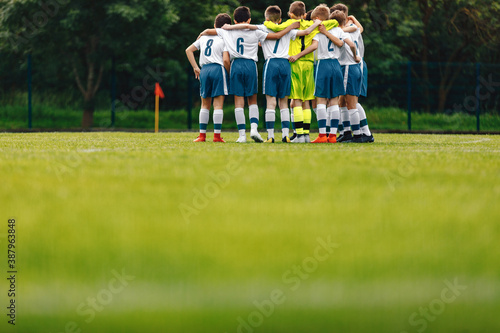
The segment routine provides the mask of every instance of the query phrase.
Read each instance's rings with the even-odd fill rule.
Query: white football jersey
[[[341,55],[339,61],[341,66],[350,65],[354,65],[358,63],[355,60],[355,56],[352,52],[349,46],[345,43],[341,50]],[[346,38],[349,38],[356,46],[357,53],[359,56],[359,52],[357,42],[361,34],[360,33],[360,29],[358,28],[355,32],[351,33],[346,33]]]
[[[250,30],[246,29],[242,30],[232,30],[216,29],[218,36],[223,38],[228,52],[229,52],[231,59],[238,58],[244,58],[254,60],[256,63],[258,60],[258,44],[264,42],[268,34],[259,30]]]
[[[365,50],[364,43],[361,32],[360,34],[359,32],[359,37],[355,40],[352,41],[356,44],[358,50],[358,54],[361,58],[365,58],[364,57]],[[350,26],[354,26],[354,24],[353,24]]]
[[[282,37],[281,39],[275,40],[266,40],[263,42],[261,44],[263,51],[265,60],[272,58],[281,58],[288,59],[289,55],[288,54],[289,50],[290,40],[295,40],[297,35],[298,29],[293,29]],[[258,29],[266,33],[271,33],[274,31],[269,30],[265,25],[257,25]]]
[[[335,45],[328,37],[321,33],[319,33],[312,39],[318,41],[318,46],[316,54],[318,60],[331,59],[338,59],[341,55],[341,51],[342,47],[340,48]],[[329,33],[343,41],[343,40],[349,36],[340,28],[336,27],[328,31]]]
[[[217,36],[203,36],[192,44],[200,51],[200,56],[199,60],[200,68],[206,64],[214,63],[217,64],[224,65],[223,60],[223,52],[227,50],[223,39]]]

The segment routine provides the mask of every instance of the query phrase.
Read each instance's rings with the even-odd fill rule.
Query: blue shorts
[[[367,97],[367,93],[368,77],[368,71],[367,66],[365,61],[363,60],[362,74],[362,78],[360,96],[362,96]]]
[[[315,91],[314,95],[317,97],[331,99],[340,96],[345,95],[345,92],[343,84],[343,78],[340,65],[337,59],[325,59],[321,60],[318,60],[315,73]]]
[[[360,95],[362,76],[361,69],[361,65],[359,64],[342,66],[342,70],[344,81],[344,86],[346,95],[356,96]]]
[[[279,98],[283,98],[290,95],[291,91],[291,67],[288,59],[276,58],[271,58],[266,61],[264,66],[263,75],[263,94]]]
[[[240,58],[236,58],[231,62],[230,85],[230,93],[236,96],[247,97],[257,94],[258,90],[258,82],[257,65],[253,60],[249,59]]]
[[[224,95],[225,96],[229,94],[229,84],[228,86],[229,77],[227,72],[225,68],[221,65],[212,63],[213,64],[207,64],[202,67],[200,73],[200,96],[203,98],[208,98],[220,96]]]

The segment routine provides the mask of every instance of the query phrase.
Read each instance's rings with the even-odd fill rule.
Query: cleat
[[[194,140],[192,141],[195,142],[205,142],[206,140],[206,133],[199,133],[199,136]]]
[[[304,137],[305,143],[311,143],[310,135],[308,134],[304,134]]]
[[[247,139],[246,141],[246,136],[241,136],[237,139],[236,143],[246,143]]]
[[[275,139],[273,138],[269,138],[264,142],[267,143],[274,143],[275,141]]]
[[[328,142],[331,143],[336,143],[337,141],[336,135],[334,134],[330,134],[328,137]]]
[[[337,143],[338,142],[341,142],[343,140],[343,136],[345,135],[341,134],[336,138]]]
[[[285,143],[290,143],[291,141],[291,139],[287,136],[286,136],[282,138],[282,142]]]
[[[353,136],[352,138],[352,133],[349,131],[345,131],[343,136],[342,137],[341,141],[340,138],[336,140],[338,141],[336,142],[348,143],[352,142]]]
[[[360,134],[358,135],[354,135],[354,136],[351,142],[354,143],[363,143],[362,135]]]
[[[295,132],[291,138],[290,136],[290,140],[293,141],[297,136],[297,135]]]
[[[219,135],[221,134],[214,134],[214,137],[213,142],[223,142],[224,144],[225,140]]]
[[[319,136],[313,141],[310,143],[326,143],[328,142],[328,138],[327,138],[326,134],[319,134]]]
[[[291,140],[291,143],[305,143],[304,135],[297,135],[297,137],[295,139]]]
[[[260,135],[257,131],[251,131],[250,137],[254,140],[254,141],[259,143],[264,142],[264,141]]]
[[[373,135],[369,135],[369,136],[365,134],[363,134],[362,137],[362,142],[365,143],[373,143],[375,141]]]

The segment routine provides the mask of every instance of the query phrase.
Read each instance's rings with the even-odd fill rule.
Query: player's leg
[[[363,106],[359,103],[357,103],[356,107],[358,111],[360,118],[360,124],[363,140],[365,142],[374,142],[374,139],[372,134],[369,128],[365,110],[364,110]]]
[[[281,122],[282,128],[282,142],[287,143],[291,142],[290,141],[289,135],[290,119],[290,111],[288,107],[288,99],[289,98],[285,97],[279,99],[280,115]]]
[[[310,137],[310,129],[312,117],[312,114],[309,100],[307,100],[303,102],[303,114],[304,120],[303,124],[304,132],[304,140],[307,144],[311,142]]]
[[[239,139],[235,142],[242,143],[246,142],[246,125],[244,112],[245,98],[245,84],[244,80],[243,80],[246,68],[244,62],[240,59],[236,59],[231,63],[230,84],[231,87],[230,92],[234,95],[235,109],[235,118],[237,126],[239,133]]]
[[[293,136],[290,137],[290,140],[294,140],[297,136],[294,120],[294,115],[293,111],[295,104],[294,100],[292,99],[290,102],[290,111],[291,109],[290,115],[290,119],[292,127],[293,132]]]
[[[341,137],[336,141],[341,142],[350,142],[352,139],[351,125],[348,108],[347,105],[347,101],[346,96],[341,96],[339,101],[341,120],[342,124],[343,132],[341,132]]]
[[[276,112],[275,111],[277,102],[276,101],[276,97],[268,95],[266,95],[266,103],[267,107],[265,113],[266,131],[267,129],[268,135],[267,140],[264,142],[269,143],[274,143],[274,129],[276,116]]]
[[[310,133],[310,129],[312,114],[310,105],[310,101],[315,99],[315,87],[314,64],[309,61],[306,61],[302,64],[304,76],[303,78],[304,86],[304,98],[303,96],[304,104],[303,112],[304,118],[304,134],[305,142],[311,142],[309,135]]]
[[[206,140],[206,133],[207,127],[209,120],[209,112],[211,105],[212,99],[211,97],[203,98],[202,96],[201,101],[201,106],[199,114],[199,136],[193,141],[196,142],[205,142]]]
[[[250,125],[251,123],[251,130],[250,134],[252,139],[256,142],[264,142],[264,141],[258,132],[259,116],[259,111],[257,103],[257,94],[248,97],[249,111]]]
[[[226,142],[222,139],[221,134],[221,133],[223,118],[223,105],[225,96],[221,95],[213,98],[214,114],[213,112],[214,132],[214,137],[213,141],[216,142]]]
[[[290,142],[297,143],[304,143],[304,135],[303,124],[304,120],[303,113],[302,102],[304,94],[304,85],[305,81],[303,79],[304,75],[302,65],[303,61],[298,61],[291,64],[292,77],[291,82],[291,93],[290,98],[294,99],[293,104],[293,121],[295,129],[297,136]]]
[[[241,143],[245,143],[246,141],[246,123],[245,119],[244,110],[245,99],[243,96],[239,96],[235,95],[234,97],[235,105],[235,118],[237,125],[237,126],[239,133],[239,137],[237,141],[235,142]]]
[[[317,116],[319,132],[319,136],[314,140],[313,139],[312,143],[325,143],[329,140],[328,139],[326,135],[326,131],[327,111],[326,106],[328,99],[324,97],[317,97]]]
[[[304,143],[305,141],[304,137],[303,124],[303,119],[304,121],[303,114],[302,101],[300,100],[295,100],[294,102],[293,113],[294,123],[297,136],[296,135],[295,139],[291,140],[291,142],[296,143]]]
[[[361,142],[360,116],[359,115],[358,111],[356,108],[357,100],[357,96],[350,95],[346,95],[346,101],[349,114],[350,122],[351,127],[353,135],[353,142]]]
[[[339,99],[337,96],[336,98],[330,99],[329,102],[327,112],[329,113],[330,117],[330,133],[328,137],[328,142],[332,143],[336,143],[337,139],[336,135],[340,120]]]

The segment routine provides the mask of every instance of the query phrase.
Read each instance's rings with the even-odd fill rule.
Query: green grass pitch
[[[76,133],[0,134],[0,254],[0,306],[3,310],[0,332],[96,332],[455,332],[500,332],[500,204],[500,136],[377,135],[375,144],[304,145],[236,143],[237,133],[223,133],[226,144],[194,143],[195,133]],[[16,218],[16,326],[8,325],[7,219]]]

